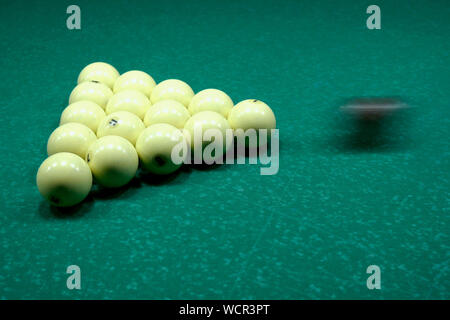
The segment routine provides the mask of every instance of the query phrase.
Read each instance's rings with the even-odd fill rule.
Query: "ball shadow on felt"
[[[179,184],[184,183],[191,171],[187,170],[183,164],[179,169],[172,173],[163,175],[154,174],[141,169],[138,172],[137,177],[143,184],[147,185],[156,186],[160,186],[170,184]]]
[[[113,199],[121,197],[131,197],[135,190],[141,186],[141,181],[135,176],[130,182],[123,186],[115,188],[110,188],[104,187],[94,182],[92,189],[90,193],[94,199],[103,200]]]
[[[40,204],[38,211],[41,217],[48,219],[52,219],[56,218],[61,219],[76,219],[82,217],[91,211],[94,202],[94,198],[90,192],[87,197],[81,202],[73,206],[67,207],[58,207],[50,205],[47,201],[43,199]]]
[[[411,147],[410,128],[411,116],[405,111],[394,113],[378,119],[369,119],[346,115],[340,115],[335,118],[335,125],[331,139],[331,146],[339,152],[389,152],[396,151]]]

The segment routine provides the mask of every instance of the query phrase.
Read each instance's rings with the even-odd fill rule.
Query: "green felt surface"
[[[377,1],[382,13],[382,30],[366,29],[367,1],[76,1],[82,12],[82,31],[68,31],[66,23],[68,1],[0,1],[1,80],[0,93],[1,138],[0,152],[0,298],[93,299],[101,298],[140,299],[395,299],[450,299],[449,182],[450,29],[448,1]],[[121,72],[136,68],[148,72],[158,81],[176,77],[189,83],[195,91],[212,87],[226,91],[235,102],[254,97],[268,103],[276,113],[281,142],[279,174],[261,177],[258,165],[227,165],[211,170],[185,169],[164,182],[138,180],[116,194],[93,196],[72,214],[58,215],[40,196],[35,185],[35,172],[46,156],[46,140],[56,125],[81,68],[94,61],[109,61]],[[400,96],[416,108],[404,116],[385,125],[376,141],[359,141],[354,124],[340,116],[337,107],[343,99],[356,96]],[[366,289],[366,267],[373,264],[382,267],[382,290]],[[66,267],[72,264],[81,266],[82,290],[66,289]]]

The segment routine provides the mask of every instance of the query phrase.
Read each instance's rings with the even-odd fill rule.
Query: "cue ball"
[[[91,129],[94,133],[96,132],[100,122],[106,115],[103,109],[98,105],[93,102],[85,100],[82,100],[69,105],[64,110],[61,115],[60,121],[60,125],[72,122],[80,123],[85,125]]]
[[[47,152],[49,156],[61,152],[67,152],[76,154],[84,159],[88,148],[97,138],[94,132],[86,126],[82,124],[73,122],[65,124],[55,129],[50,136],[47,143]]]
[[[162,175],[174,172],[182,165],[180,164],[175,164],[172,160],[171,156],[173,148],[178,144],[184,142],[184,137],[181,130],[167,123],[160,123],[158,124],[153,124],[144,130],[139,137],[136,144],[136,148],[143,167],[149,172]]]
[[[90,191],[92,184],[92,176],[90,168],[83,159],[76,155],[71,153],[61,152],[50,156],[42,163],[38,170],[36,178],[37,187],[42,196],[48,200],[53,206],[63,207],[72,206],[84,200]]]
[[[181,103],[187,108],[191,100],[194,95],[192,88],[186,83],[180,80],[174,79],[171,79],[160,82],[153,90],[151,96],[151,101],[153,105],[157,102],[168,99],[175,100]]]
[[[123,186],[130,182],[137,172],[139,162],[137,152],[131,143],[123,137],[117,136],[106,136],[100,138],[92,144],[89,148],[85,159],[89,166],[96,181],[103,186],[112,188]]]
[[[197,93],[192,99],[188,107],[189,111],[192,115],[202,111],[214,111],[222,114],[226,119],[230,111],[233,106],[233,102],[229,96],[224,92],[220,90],[214,89],[206,89]]]
[[[105,110],[108,100],[113,96],[111,89],[105,85],[101,83],[91,82],[84,82],[77,85],[73,90],[70,95],[69,100],[69,104],[83,100],[91,101],[97,104]]]
[[[222,136],[223,146],[223,152],[226,152],[232,143],[232,139],[226,139],[226,131],[230,129],[230,126],[227,120],[220,114],[216,112],[210,111],[202,111],[192,116],[186,123],[184,129],[184,133],[188,142],[190,141],[191,150],[195,153],[194,146],[201,146],[203,150],[208,145],[211,143],[211,140],[206,140],[203,138],[206,131],[210,129],[214,129],[219,130]],[[194,132],[197,130],[201,130],[201,136],[194,136]],[[221,153],[215,155],[215,158],[219,158],[223,154]]]
[[[136,90],[141,92],[147,96],[149,100],[153,89],[156,85],[155,81],[151,76],[146,73],[141,71],[133,70],[134,71],[129,71],[121,75],[116,81],[114,85],[114,93],[116,93],[125,90]]]
[[[135,145],[137,139],[140,134],[145,128],[144,124],[140,118],[134,114],[126,111],[119,111],[111,114],[105,117],[101,122],[98,129],[97,133],[97,137],[109,136],[113,135],[122,137],[126,139]]]
[[[147,127],[153,124],[162,123],[166,123],[174,126],[182,130],[187,120],[191,117],[189,111],[180,102],[173,100],[163,100],[156,103],[150,107],[146,114],[144,118],[144,123]]]
[[[87,65],[80,73],[78,79],[78,84],[85,82],[92,81],[103,83],[111,89],[113,88],[115,81],[119,78],[119,73],[112,65],[102,62],[97,62]]]
[[[106,107],[106,114],[110,114],[114,112],[121,111],[127,111],[133,113],[139,117],[140,119],[144,119],[145,114],[151,106],[149,99],[142,93],[136,90],[125,90],[117,93],[112,96],[109,100]]]
[[[359,120],[366,121],[377,121],[382,119],[394,113],[404,109],[409,108],[407,104],[397,99],[393,98],[383,98],[379,97],[371,98],[365,97],[367,98],[358,98],[348,101],[345,105],[341,106],[341,110],[344,112],[354,116]]]

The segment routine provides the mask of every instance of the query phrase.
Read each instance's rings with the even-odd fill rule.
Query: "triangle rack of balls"
[[[198,144],[205,148],[211,141],[195,135],[195,130],[216,129],[225,136],[227,131],[241,129],[275,129],[276,123],[274,114],[268,105],[259,100],[251,99],[245,100],[235,105],[232,100],[225,92],[215,89],[206,89],[195,93],[187,83],[176,79],[169,79],[158,83],[146,72],[134,70],[120,74],[112,65],[102,62],[95,62],[84,67],[80,73],[75,87],[70,94],[68,104],[60,116],[60,126],[52,132],[47,142],[48,157],[43,161],[38,170],[36,180],[39,192],[51,205],[61,207],[70,207],[82,202],[90,192],[94,182],[104,188],[117,188],[126,185],[135,177],[139,167],[144,171],[157,175],[172,174],[184,164],[173,160],[172,151],[177,145],[184,144],[193,147]]]

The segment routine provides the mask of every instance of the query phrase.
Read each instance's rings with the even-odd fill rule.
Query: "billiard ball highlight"
[[[140,118],[134,114],[126,111],[119,111],[110,114],[103,119],[100,124],[97,133],[97,137],[109,136],[111,135],[120,136],[126,139],[135,145],[137,139],[140,134],[145,128],[144,124]]]
[[[97,138],[94,132],[86,126],[82,124],[73,122],[74,123],[67,123],[55,129],[50,136],[47,143],[47,152],[49,156],[61,152],[67,152],[76,154],[81,157],[84,158],[88,148]]]
[[[93,102],[85,100],[82,100],[69,105],[64,110],[61,115],[60,120],[60,125],[62,125],[70,122],[74,122],[86,125],[88,127],[95,133],[97,129],[100,122],[106,115],[104,111],[100,106]]]
[[[194,155],[197,159],[195,148],[202,148],[202,152],[212,141],[203,138],[208,129],[216,129],[218,133],[220,133],[223,145],[221,152],[213,155],[214,159],[218,159],[227,151],[233,141],[227,138],[227,132],[230,128],[228,121],[219,113],[211,111],[203,111],[193,115],[186,123],[184,129],[184,134],[189,144],[190,141],[191,150],[194,151]]]
[[[274,113],[269,106],[260,100],[253,99],[249,99],[238,103],[231,110],[228,117],[228,120],[235,133],[238,138],[238,141],[243,141],[244,137],[244,131],[251,129],[255,129],[259,133],[258,129],[267,129],[267,134],[270,135],[271,129],[276,129],[276,121]],[[246,140],[246,144],[251,147],[255,147],[260,144],[259,134],[257,144],[258,145],[251,143],[250,146]],[[236,130],[241,129],[243,130]]]
[[[155,174],[169,174],[177,170],[182,165],[174,163],[171,156],[173,148],[178,144],[184,142],[184,137],[181,130],[169,124],[163,123],[158,124],[153,124],[144,130],[139,137],[136,144],[136,148],[143,167],[148,171]]]
[[[141,71],[133,70],[134,71],[129,71],[123,74],[118,78],[114,84],[114,89],[112,90],[116,93],[125,90],[135,90],[139,91],[144,94],[150,99],[151,94],[153,89],[156,85],[155,81],[151,76],[146,73]]]
[[[119,72],[111,65],[103,62],[96,62],[90,64],[83,68],[79,75],[78,80],[78,84],[85,82],[91,81],[103,83],[111,89],[112,89],[116,80],[119,76]]]
[[[186,83],[180,80],[174,79],[170,79],[160,82],[153,90],[151,96],[151,101],[153,105],[157,102],[168,99],[175,100],[181,103],[187,108],[194,94],[192,88]]]
[[[188,107],[189,111],[192,115],[202,111],[214,111],[219,113],[226,118],[227,118],[230,111],[233,106],[233,102],[229,96],[225,92],[215,89],[206,89],[197,93],[192,99]]]
[[[113,95],[109,100],[106,107],[106,114],[110,114],[114,112],[121,111],[127,111],[133,113],[139,117],[140,119],[144,119],[145,114],[151,106],[149,99],[142,93],[136,90],[123,90]]]
[[[85,161],[77,155],[70,153],[62,152],[50,156],[42,163],[37,172],[36,181],[38,189],[42,196],[49,201],[53,206],[64,207],[76,205],[85,199],[91,189],[92,183],[92,178],[91,171]]]
[[[112,188],[126,185],[135,176],[139,162],[137,152],[131,143],[123,137],[117,136],[104,136],[91,144],[86,155],[86,161],[89,166],[96,181],[103,186]]]
[[[69,98],[69,104],[83,100],[91,101],[97,104],[105,110],[108,100],[112,97],[113,94],[110,88],[105,85],[101,83],[91,82],[84,82],[77,85],[72,91]]]
[[[163,100],[156,103],[150,107],[146,114],[144,118],[144,123],[147,127],[154,124],[161,123],[165,123],[170,124],[182,130],[187,120],[191,117],[189,112],[184,105],[177,101],[173,100]]]

